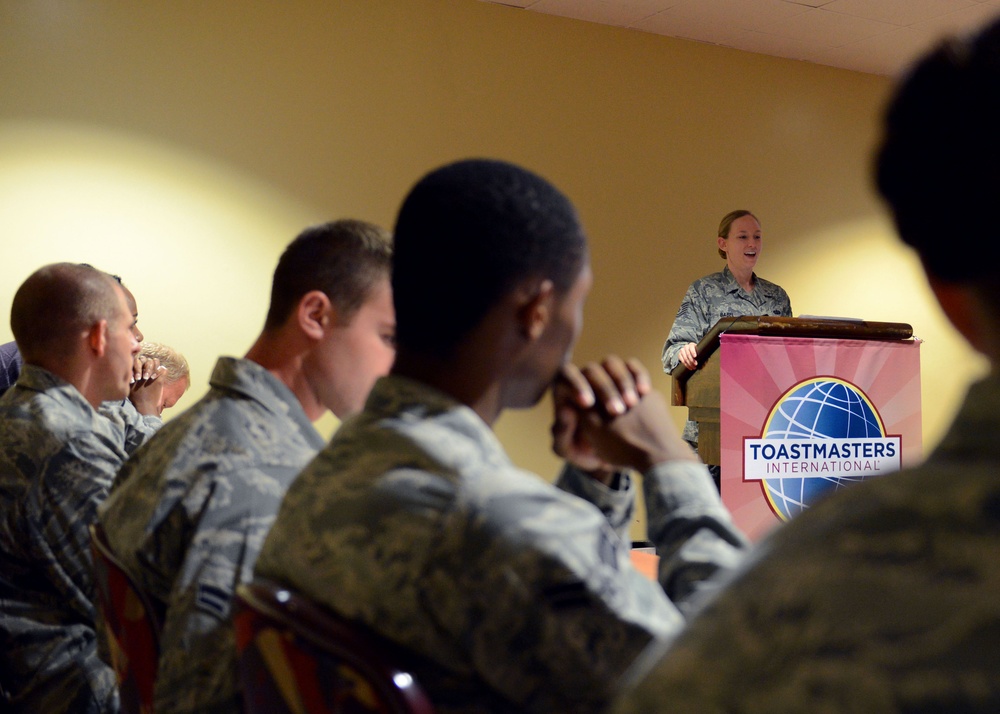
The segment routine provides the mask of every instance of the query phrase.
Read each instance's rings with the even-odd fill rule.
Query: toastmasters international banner
[[[918,341],[887,341],[769,337],[752,335],[724,334],[720,346],[720,405],[722,497],[738,525],[752,538],[758,538],[775,525],[799,513],[824,494],[862,480],[887,474],[918,460],[922,451]]]

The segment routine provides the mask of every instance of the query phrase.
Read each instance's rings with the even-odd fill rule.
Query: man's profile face
[[[552,316],[542,335],[538,339],[533,349],[534,353],[529,360],[528,368],[532,373],[531,378],[534,383],[532,390],[532,401],[524,406],[532,406],[542,398],[562,366],[570,360],[573,349],[582,330],[584,305],[592,285],[593,279],[589,261],[585,261],[580,270],[576,279],[566,293],[554,296]]]
[[[119,285],[125,296],[126,301],[131,318],[131,330],[137,342],[141,343],[145,337],[138,327],[138,317],[137,304],[133,295],[128,288],[123,285]]]
[[[103,358],[102,381],[101,385],[104,401],[115,401],[125,399],[129,394],[131,385],[133,360],[140,350],[140,345],[135,336],[135,320],[126,299],[125,293],[121,286],[115,285],[115,293],[117,298],[115,311],[107,320],[105,353]]]
[[[368,297],[347,323],[333,325],[317,349],[314,361],[315,373],[310,377],[322,403],[341,420],[361,411],[376,380],[388,373],[395,358],[395,315],[389,278],[385,277],[379,280],[370,291]]]
[[[172,408],[185,393],[191,384],[188,375],[181,378],[164,384],[162,390],[161,397],[158,408],[161,415],[164,409]]]
[[[550,329],[557,344],[562,346],[561,357],[553,368],[549,381],[554,378],[560,367],[570,360],[572,352],[582,330],[584,305],[593,283],[593,278],[589,262],[584,263],[576,280],[557,307]]]

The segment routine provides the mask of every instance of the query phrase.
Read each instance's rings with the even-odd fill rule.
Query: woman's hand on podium
[[[696,369],[698,364],[697,357],[697,344],[693,342],[689,342],[682,347],[678,353],[678,359],[685,367],[692,371]]]

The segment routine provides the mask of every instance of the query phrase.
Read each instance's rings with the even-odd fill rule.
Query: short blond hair
[[[181,353],[166,345],[154,342],[144,341],[141,345],[141,354],[159,360],[161,366],[166,369],[165,379],[168,384],[189,377],[189,366],[187,360]]]

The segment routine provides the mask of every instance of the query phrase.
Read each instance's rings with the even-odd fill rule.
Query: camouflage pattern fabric
[[[722,271],[706,276],[695,281],[688,289],[681,303],[661,354],[661,362],[665,373],[670,373],[679,363],[678,353],[686,343],[698,343],[719,320],[727,317],[752,316],[793,316],[788,294],[779,286],[753,274],[754,288],[749,294],[739,284],[727,266]],[[683,438],[696,445],[698,438],[697,422],[687,421]]]
[[[642,714],[667,711],[744,713],[835,712],[874,714],[904,712],[1000,712],[1000,447],[995,436],[1000,430],[1000,375],[974,385],[945,439],[922,466],[856,484],[811,507],[765,540],[730,585],[709,604],[618,710],[619,714]],[[653,662],[663,653],[649,653]]]
[[[293,393],[267,370],[248,360],[221,358],[214,369],[209,393],[187,411],[167,424],[123,467],[99,516],[111,546],[140,586],[166,610],[155,699],[157,713],[240,711],[230,601],[236,585],[251,578],[254,562],[289,483],[324,444]]]
[[[257,563],[257,574],[279,581],[402,645],[416,655],[413,670],[439,712],[598,712],[606,706],[621,674],[649,641],[676,633],[684,621],[678,607],[695,593],[697,581],[737,562],[745,541],[735,530],[703,465],[692,462],[664,464],[644,475],[643,483],[650,514],[650,534],[662,554],[661,587],[631,566],[628,546],[615,532],[598,507],[513,466],[492,430],[471,409],[420,383],[392,375],[377,382],[362,414],[346,424],[292,485]],[[560,482],[568,487],[585,483],[587,476],[564,474]]]
[[[162,418],[154,415],[144,416],[139,414],[131,402],[126,399],[119,402],[105,402],[100,406],[98,411],[113,422],[115,426],[123,431],[125,436],[125,449],[128,454],[132,453],[163,425]],[[22,360],[15,341],[0,345],[0,396],[16,382],[22,366]]]
[[[120,402],[103,402],[99,408],[99,412],[114,423],[124,433],[125,441],[125,450],[130,455],[162,427],[163,423],[161,417],[154,415],[140,415],[130,400],[125,399]]]
[[[599,508],[611,527],[623,542],[631,543],[630,532],[636,509],[636,491],[633,480],[628,472],[623,471],[616,474],[618,481],[616,488],[610,488],[581,471],[573,468],[564,468],[555,483],[557,487],[590,502]]]
[[[0,671],[3,711],[47,714],[117,712],[118,700],[114,671],[98,658],[96,649],[94,587],[88,528],[125,457],[121,432],[94,410],[75,387],[36,365],[24,365],[17,383],[0,400]]]

